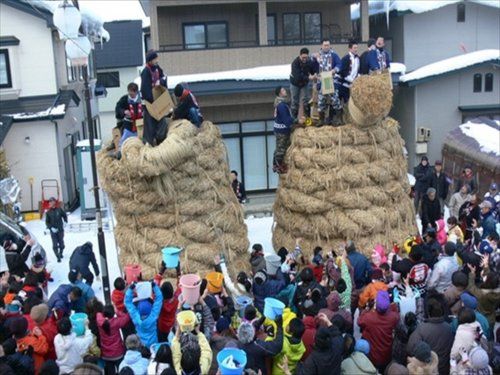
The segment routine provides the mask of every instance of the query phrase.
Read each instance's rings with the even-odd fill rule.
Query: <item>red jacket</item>
[[[302,361],[305,361],[311,352],[312,352],[315,339],[315,336],[317,328],[315,317],[310,316],[306,316],[302,319],[305,326],[305,330],[303,335],[302,340],[306,349],[306,350],[302,357]]]
[[[173,326],[175,322],[175,318],[176,312],[178,305],[178,298],[181,292],[179,286],[174,293],[174,295],[171,299],[163,301],[162,307],[158,321],[158,331],[165,333],[169,333]]]
[[[47,353],[48,349],[48,345],[46,337],[44,335],[36,336],[30,333],[22,338],[16,340],[17,346],[19,351],[22,351],[26,349],[30,346],[33,347],[33,354],[35,373],[36,374],[38,373],[45,360],[44,358]]]
[[[39,327],[42,331],[47,340],[48,345],[48,349],[47,353],[45,357],[47,359],[51,359],[55,360],[57,358],[54,345],[54,338],[58,333],[56,320],[54,316],[51,316],[46,319]]]
[[[399,321],[399,314],[396,312],[389,309],[386,313],[382,314],[375,310],[365,311],[362,312],[358,319],[358,324],[362,332],[362,337],[370,343],[370,349],[369,358],[375,366],[386,366],[391,360],[393,337],[393,331]]]
[[[313,271],[313,274],[317,282],[319,283],[322,281],[324,266],[322,265],[310,265],[310,267]]]
[[[105,318],[102,313],[97,313],[96,320],[99,332],[100,340],[101,355],[103,359],[112,359],[122,357],[125,352],[125,346],[121,336],[120,329],[124,328],[129,323],[130,319],[129,315],[118,310],[117,312],[117,316],[110,319]],[[110,333],[107,333],[103,327],[103,323],[107,320],[109,321],[110,329]]]
[[[112,292],[111,299],[113,304],[116,308],[116,309],[121,311],[123,312],[125,311],[125,307],[124,302],[125,293],[126,292],[115,289]]]

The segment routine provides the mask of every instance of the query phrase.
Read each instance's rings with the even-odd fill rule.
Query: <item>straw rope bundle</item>
[[[409,194],[410,188],[406,175],[407,165],[402,152],[403,142],[398,131],[398,123],[391,118],[386,117],[392,104],[392,93],[388,86],[388,77],[384,74],[373,76],[362,76],[356,79],[351,90],[351,100],[356,112],[348,114],[349,124],[339,127],[299,128],[293,133],[291,145],[287,152],[288,174],[281,175],[274,208],[274,219],[273,242],[275,249],[284,246],[292,249],[296,238],[303,238],[305,252],[309,252],[318,245],[328,248],[334,248],[347,239],[352,239],[365,254],[369,255],[376,244],[380,243],[390,248],[394,242],[401,243],[410,234],[416,232],[414,209]]]
[[[181,257],[181,264],[184,272],[203,272],[212,269],[214,256],[223,252],[228,263],[228,268],[233,277],[247,266],[241,261],[248,248],[247,232],[242,210],[231,188],[226,150],[217,127],[209,122],[204,122],[199,130],[188,121],[176,121],[170,124],[167,139],[156,148],[145,146],[138,138],[131,138],[123,144],[121,161],[111,158],[103,151],[98,156],[98,165],[101,184],[112,202],[117,221],[115,234],[120,250],[119,254],[122,265],[141,264],[144,277],[152,277],[157,271],[161,261],[161,249],[168,245],[183,246],[185,250]]]

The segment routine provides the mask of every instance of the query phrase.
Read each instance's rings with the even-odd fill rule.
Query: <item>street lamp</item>
[[[111,303],[110,294],[110,288],[105,241],[102,223],[102,218],[100,202],[95,150],[94,139],[94,130],[91,106],[91,94],[89,82],[88,57],[91,51],[92,47],[90,40],[85,36],[79,36],[78,32],[81,22],[81,16],[79,10],[66,0],[55,10],[53,17],[53,23],[58,30],[62,40],[66,41],[65,47],[66,53],[73,66],[81,66],[83,71],[84,85],[84,91],[90,147],[90,151],[93,182],[93,190],[95,202],[98,244],[100,257],[102,281],[104,296],[106,304]]]

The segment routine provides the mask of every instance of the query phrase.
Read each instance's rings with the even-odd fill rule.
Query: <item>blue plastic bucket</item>
[[[179,262],[179,258],[180,254],[179,254],[182,250],[181,248],[175,247],[166,247],[161,250],[162,252],[162,257],[165,264],[167,268],[175,268],[178,266]]]
[[[76,313],[70,316],[70,318],[73,332],[78,336],[83,336],[85,332],[85,323],[88,318],[87,314],[83,313]]]
[[[217,356],[217,363],[222,375],[242,375],[247,363],[247,358],[246,354],[243,350],[230,348],[225,348],[220,351]],[[228,363],[224,361],[230,356],[234,359],[230,362],[235,365],[235,368],[228,366]]]
[[[246,307],[253,304],[253,300],[250,297],[243,295],[236,297],[236,307],[239,312],[240,317],[244,318],[244,314]]]
[[[264,316],[272,320],[273,320],[278,316],[283,314],[283,311],[285,307],[285,304],[278,300],[273,298],[265,298],[264,312]]]

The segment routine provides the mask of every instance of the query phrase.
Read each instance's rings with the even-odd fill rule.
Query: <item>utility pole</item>
[[[101,274],[105,303],[107,304],[111,304],[109,274],[108,270],[105,240],[102,223],[102,215],[100,202],[97,170],[94,137],[95,139],[91,105],[91,95],[89,81],[88,65],[82,66],[84,79],[84,92],[86,108],[90,149],[91,162],[93,182],[93,190],[95,201],[95,211],[97,227],[98,244],[100,257]]]

